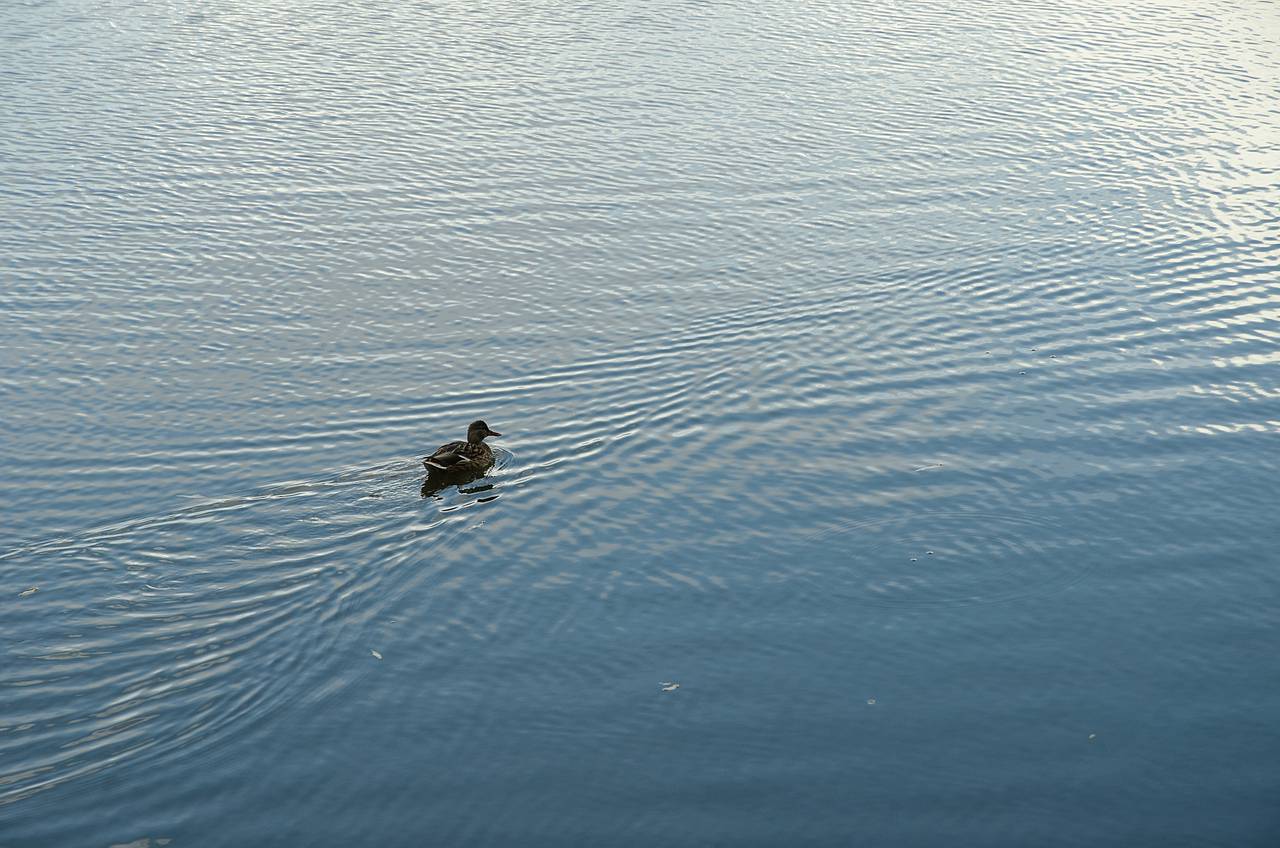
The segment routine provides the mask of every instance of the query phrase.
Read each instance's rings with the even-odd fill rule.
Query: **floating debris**
[[[26,597],[36,593],[38,591],[38,587],[33,586],[25,590],[19,594],[19,597]]]
[[[376,650],[371,650],[372,656],[378,660],[383,660],[383,655]]]
[[[913,469],[914,472],[918,472],[937,469],[945,467],[943,463],[933,463],[920,466]]]
[[[1096,733],[1091,733],[1088,738],[1089,738],[1089,741],[1094,741],[1096,738]]]
[[[663,692],[671,692],[679,689],[681,684],[674,682],[661,682],[660,685]]]
[[[878,699],[874,698],[868,698],[866,702],[869,705],[876,705]]]

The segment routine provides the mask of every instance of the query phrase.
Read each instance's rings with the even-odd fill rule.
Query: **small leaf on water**
[[[680,688],[680,684],[676,682],[661,682],[660,684],[663,692],[671,692]]]
[[[376,650],[370,650],[373,657],[379,660],[383,660],[383,655]]]
[[[25,590],[19,594],[19,597],[25,597],[33,594],[38,591],[38,587],[33,586]]]

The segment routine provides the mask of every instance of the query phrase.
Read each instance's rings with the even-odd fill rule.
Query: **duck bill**
[[[501,437],[503,434],[490,430],[485,434],[489,437]]]

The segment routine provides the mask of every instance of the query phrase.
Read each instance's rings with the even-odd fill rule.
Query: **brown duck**
[[[466,441],[454,441],[441,446],[431,455],[422,461],[429,474],[447,473],[461,475],[478,475],[488,470],[494,463],[494,454],[490,448],[483,440],[488,437],[497,437],[502,435],[490,429],[483,420],[476,420],[469,425]]]

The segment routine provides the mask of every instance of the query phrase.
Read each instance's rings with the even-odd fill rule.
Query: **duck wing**
[[[466,446],[467,442],[455,441],[441,446],[430,456],[423,460],[424,466],[431,468],[446,469],[455,465],[460,461],[466,458],[462,451]]]

